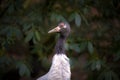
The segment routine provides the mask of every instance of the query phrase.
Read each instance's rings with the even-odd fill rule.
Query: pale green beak
[[[50,33],[60,32],[60,30],[61,28],[58,26],[53,29],[47,32]]]

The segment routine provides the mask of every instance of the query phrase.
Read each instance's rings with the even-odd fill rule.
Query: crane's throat
[[[55,53],[58,54],[65,54],[65,47],[64,46],[65,42],[65,38],[62,38],[60,37],[57,42],[55,48]]]

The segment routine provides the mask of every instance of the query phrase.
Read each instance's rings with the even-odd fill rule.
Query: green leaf
[[[51,13],[50,20],[53,21],[56,19],[56,14],[55,13]]]
[[[56,18],[57,22],[63,21],[67,21],[66,20],[62,15],[58,14]]]
[[[24,24],[23,27],[23,31],[27,31],[28,30],[32,27],[31,24]]]
[[[94,51],[94,48],[92,43],[89,41],[88,44],[88,50],[90,53],[91,55]]]
[[[35,36],[38,41],[40,41],[40,35],[38,31],[36,29],[35,33]]]
[[[18,28],[13,28],[12,32],[14,33],[12,34],[20,40],[23,36],[21,30]]]
[[[97,61],[96,62],[96,69],[99,70],[101,69],[101,61],[99,60]]]
[[[20,77],[21,76],[30,76],[30,71],[27,65],[24,63],[20,61],[17,61],[16,64],[16,68],[20,69],[19,70]]]
[[[45,65],[42,66],[49,69],[50,65],[50,63],[49,63],[47,58],[45,57],[43,58],[41,63]],[[46,63],[45,64],[45,62],[46,62]],[[48,62],[48,63],[47,64],[47,62]]]
[[[35,45],[37,42],[37,41],[35,37],[33,37],[32,40]]]
[[[82,25],[81,24],[81,18],[79,14],[77,13],[75,13],[75,24],[78,26]]]
[[[21,76],[25,76],[23,75],[30,76],[30,71],[25,64],[21,64],[19,70],[20,77]]]
[[[74,68],[75,65],[78,65],[77,59],[76,59],[72,57],[71,56],[70,61],[71,68]]]
[[[71,49],[79,53],[80,53],[80,49],[79,44],[71,44],[70,46],[70,50]]]
[[[51,21],[55,21],[59,22],[62,21],[66,21],[66,20],[63,15],[56,13],[52,13],[50,19]]]
[[[91,65],[91,69],[94,70],[96,69],[96,61],[92,61]]]
[[[75,18],[75,13],[72,13],[69,17],[69,21],[73,21]]]
[[[33,37],[34,36],[33,31],[29,31],[29,32],[25,38],[25,42],[29,42]]]
[[[84,51],[87,45],[87,42],[83,42],[80,44],[80,48],[81,52]]]
[[[88,26],[89,24],[87,20],[88,19],[84,17],[86,16],[82,15],[81,16],[86,25]]]

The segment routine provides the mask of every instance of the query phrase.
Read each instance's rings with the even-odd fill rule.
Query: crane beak
[[[57,27],[47,32],[50,33],[60,32],[60,28],[61,29],[58,25]]]

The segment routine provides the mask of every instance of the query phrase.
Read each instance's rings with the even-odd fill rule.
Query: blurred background
[[[48,34],[47,31],[53,28],[61,21],[67,21],[71,26],[71,33],[65,45],[67,55],[70,59],[71,68],[72,76],[71,80],[120,80],[120,0],[0,0],[0,80],[34,80],[44,74],[49,70],[51,63],[52,57],[54,53],[53,52],[54,46],[58,36],[55,34]]]

